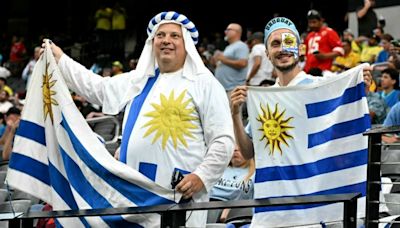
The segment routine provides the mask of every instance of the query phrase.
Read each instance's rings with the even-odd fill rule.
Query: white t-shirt
[[[272,80],[273,65],[266,55],[266,48],[264,44],[260,43],[253,46],[249,56],[248,65],[248,69],[247,78],[249,78],[249,75],[254,64],[254,57],[259,56],[261,57],[261,64],[259,69],[256,74],[250,81],[250,85],[258,86],[262,81],[267,79]]]

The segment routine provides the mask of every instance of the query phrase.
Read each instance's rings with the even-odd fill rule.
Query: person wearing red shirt
[[[344,50],[342,47],[341,41],[337,32],[330,28],[324,25],[324,20],[319,12],[315,10],[310,10],[307,15],[309,29],[311,30],[307,36],[305,42],[307,49],[306,62],[305,66],[304,71],[309,72],[310,69],[314,68],[318,68],[323,71],[331,69],[332,63],[336,57],[344,54]]]

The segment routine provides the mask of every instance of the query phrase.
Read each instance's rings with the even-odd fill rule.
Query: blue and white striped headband
[[[164,20],[169,20],[177,22],[181,24],[189,31],[195,45],[198,43],[198,39],[199,35],[198,31],[193,23],[184,15],[173,11],[168,11],[170,12],[161,12],[151,19],[148,25],[147,32],[149,36],[152,32],[154,28],[154,26]]]

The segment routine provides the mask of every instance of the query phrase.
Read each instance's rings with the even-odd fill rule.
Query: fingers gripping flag
[[[20,124],[15,138],[13,151],[9,166],[7,177],[8,184],[15,188],[22,190],[52,205],[54,210],[102,208],[144,206],[172,203],[178,199],[180,195],[174,195],[173,190],[163,188],[128,166],[114,159],[92,131],[74,103],[52,55],[50,48],[47,48],[35,66]],[[138,227],[151,227],[158,224],[156,215],[117,216],[111,216],[60,219],[56,221],[63,227],[101,226]]]
[[[370,126],[370,118],[364,88],[362,72],[362,65],[335,77],[322,80],[311,84],[292,87],[256,88],[250,87],[248,94],[248,109],[254,146],[256,163],[255,190],[255,198],[259,199],[276,197],[333,194],[360,192],[363,197],[358,201],[359,216],[363,216],[365,207],[367,156],[367,138],[362,135]],[[308,224],[341,220],[343,215],[343,205],[339,204],[322,204],[256,208],[253,223],[271,227],[276,227]]]

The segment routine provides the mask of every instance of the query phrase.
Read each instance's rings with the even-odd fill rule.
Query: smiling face
[[[276,68],[277,69],[282,72],[289,71],[291,70],[297,65],[298,61],[293,53],[285,51],[282,51],[282,33],[292,33],[291,30],[287,29],[279,29],[275,31],[271,33],[271,34],[268,38],[266,46],[267,48],[266,52],[268,57]]]
[[[173,23],[167,23],[165,24],[161,24],[155,34],[153,41],[153,48],[161,73],[165,73],[172,72],[176,71],[183,67],[186,57],[186,53],[181,26],[177,24]]]

